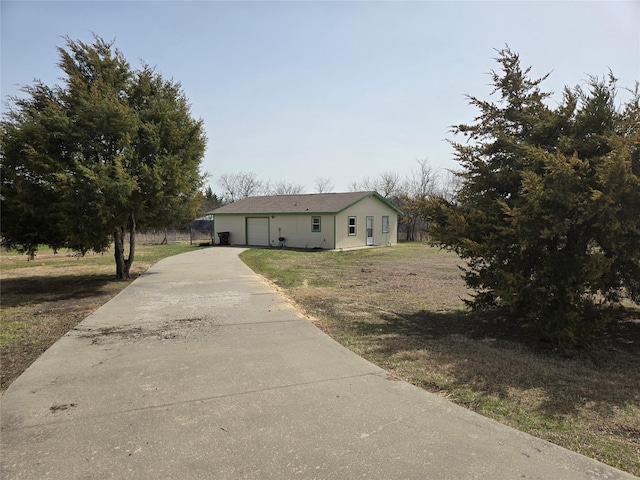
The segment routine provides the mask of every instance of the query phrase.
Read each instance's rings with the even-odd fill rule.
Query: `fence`
[[[213,222],[210,220],[197,220],[182,228],[175,228],[160,230],[154,230],[136,233],[136,238],[139,243],[148,245],[187,242],[191,244],[197,244],[212,243],[212,228]]]

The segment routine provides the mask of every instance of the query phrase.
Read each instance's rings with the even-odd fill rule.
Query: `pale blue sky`
[[[632,87],[640,77],[640,2],[507,1],[358,1],[223,2],[213,1],[94,1],[1,1],[1,91],[3,100],[36,77],[48,84],[60,83],[56,46],[64,46],[63,36],[91,43],[91,31],[115,43],[135,68],[140,66],[139,58],[156,67],[161,74],[181,82],[196,117],[203,118],[209,142],[202,170],[209,172],[212,189],[220,191],[214,181],[223,173],[254,171],[262,180],[285,181],[305,185],[306,191],[313,192],[315,177],[332,177],[336,191],[346,191],[349,185],[367,176],[373,178],[388,170],[407,175],[419,159],[427,159],[436,170],[456,167],[448,142],[450,125],[472,121],[477,112],[468,106],[465,93],[485,98],[490,92],[488,72],[496,67],[494,51],[508,44],[537,77],[552,72],[543,86],[560,96],[563,86],[584,83],[589,74],[603,76],[611,69],[622,87]]]

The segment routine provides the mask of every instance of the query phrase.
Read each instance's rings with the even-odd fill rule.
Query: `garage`
[[[353,248],[374,245],[395,245],[397,241],[398,216],[403,212],[374,191],[359,192],[261,196],[249,197],[227,204],[209,213],[215,220],[215,237],[228,232],[231,245],[284,247],[310,249],[328,249]]]
[[[269,246],[269,219],[266,217],[247,217],[247,244],[254,246]]]

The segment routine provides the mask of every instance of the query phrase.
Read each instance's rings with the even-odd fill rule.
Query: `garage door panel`
[[[269,223],[268,218],[247,218],[247,241],[249,245],[262,246],[269,246]]]

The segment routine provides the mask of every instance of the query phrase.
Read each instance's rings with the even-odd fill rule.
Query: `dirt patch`
[[[53,412],[57,412],[67,410],[70,408],[74,408],[78,405],[74,403],[69,403],[71,404],[55,404],[50,407],[50,411]]]
[[[194,317],[171,320],[156,326],[138,326],[126,325],[118,327],[87,328],[77,327],[73,329],[77,334],[78,338],[87,339],[92,345],[101,345],[113,343],[130,343],[140,341],[144,339],[171,340],[177,341],[182,340],[196,336],[200,336],[204,329],[210,332],[218,330],[219,324],[209,317]]]

